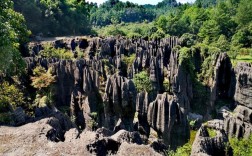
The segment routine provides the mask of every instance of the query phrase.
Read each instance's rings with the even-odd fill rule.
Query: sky
[[[158,4],[156,3],[163,1],[161,0],[120,0],[124,2],[129,1],[134,3],[143,4],[154,4],[152,5]],[[87,0],[85,1],[92,2],[96,2],[98,5],[106,1],[107,0]],[[196,1],[194,0],[177,0],[177,2],[185,3],[188,2],[190,3]]]

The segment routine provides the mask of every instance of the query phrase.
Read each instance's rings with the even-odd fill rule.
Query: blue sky
[[[120,0],[125,2],[127,1],[134,2],[132,3],[145,4],[158,4],[156,3],[163,1],[161,0]],[[91,2],[96,2],[98,5],[106,1],[107,0],[85,0]],[[185,3],[188,2],[190,3],[196,1],[194,0],[177,0],[177,2]]]

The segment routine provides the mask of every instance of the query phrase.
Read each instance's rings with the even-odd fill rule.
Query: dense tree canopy
[[[23,14],[27,21],[27,25],[30,30],[36,35],[41,33],[45,36],[53,36],[70,35],[74,35],[85,34],[90,33],[91,28],[88,21],[89,19],[89,5],[86,4],[85,1],[75,0],[28,0],[30,1],[22,0],[13,0],[15,5],[15,9],[19,12]]]
[[[24,64],[20,53],[18,50],[19,44],[25,42],[27,36],[29,32],[27,30],[25,23],[24,17],[20,14],[14,11],[13,8],[13,2],[8,0],[1,0],[0,3],[0,56],[0,76],[4,74],[14,74],[20,71],[20,70]]]

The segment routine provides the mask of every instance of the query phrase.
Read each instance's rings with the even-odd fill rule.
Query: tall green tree
[[[13,8],[13,2],[9,0],[1,0],[0,3],[0,56],[0,75],[10,75],[19,73],[24,66],[24,63],[20,53],[18,50],[20,43],[22,43],[26,41],[26,37],[28,36],[29,32],[26,27],[24,18],[21,14],[14,11]]]
[[[252,1],[250,0],[240,0],[240,2],[237,9],[237,13],[235,17],[237,24],[239,24],[243,26],[250,23],[252,20]]]

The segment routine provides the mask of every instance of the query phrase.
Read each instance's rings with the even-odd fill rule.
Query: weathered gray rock
[[[117,74],[115,74],[109,78],[106,85],[105,93],[103,99],[105,106],[104,110],[105,114],[105,125],[111,130],[113,130],[115,126],[119,119],[120,119],[122,123],[128,131],[129,130],[133,130],[133,121],[136,108],[136,90],[133,82],[130,80]]]
[[[189,112],[188,115],[188,120],[191,121],[195,121],[201,123],[203,120],[203,116],[199,114]]]
[[[64,138],[66,142],[70,142],[74,141],[74,140],[79,138],[80,134],[78,130],[75,128],[73,128],[71,129],[65,132],[67,133],[64,134]]]
[[[134,132],[130,132],[123,130],[118,131],[116,134],[115,134],[111,136],[111,138],[121,143],[125,142],[130,143],[135,143],[141,145],[143,142],[142,141],[139,133],[135,131]]]
[[[27,116],[24,111],[21,107],[18,107],[14,110],[13,115],[15,120],[15,124],[17,125],[21,125],[25,123],[26,121]]]
[[[217,155],[225,155],[225,146],[226,142],[228,142],[228,139],[223,129],[224,125],[223,120],[212,120],[214,121],[209,121],[207,124],[202,126],[198,131],[195,138],[194,142],[192,146],[191,156],[196,156],[200,155],[204,156]],[[210,136],[209,134],[209,130],[207,129],[211,129],[211,131],[215,131],[212,133],[216,133],[215,136]]]
[[[96,131],[96,133],[104,137],[108,137],[114,134],[113,133],[112,131],[111,131],[106,128],[102,127],[103,128],[98,128]]]
[[[156,100],[152,102],[149,104],[147,117],[149,125],[155,130],[157,131],[160,136],[164,141],[167,145],[171,145],[173,147],[179,145],[181,145],[185,143],[189,137],[189,127],[187,122],[186,115],[182,113],[181,109],[180,104],[175,101],[173,96],[166,93],[162,93],[164,94],[158,94]]]
[[[233,92],[231,90],[233,89],[231,85],[235,85],[231,83],[232,73],[232,65],[230,59],[227,54],[228,53],[220,53],[215,63],[213,64],[214,68],[214,73],[212,79],[211,91],[210,96],[210,109],[213,109],[215,105],[215,101],[220,98],[224,99],[225,98],[231,98],[234,96],[230,94]]]
[[[182,110],[183,114],[187,114],[190,109],[190,103],[193,97],[192,83],[190,73],[186,72],[182,65],[179,65],[179,59],[178,61],[179,53],[177,50],[171,52],[170,61],[170,62],[168,66],[168,77],[171,88],[172,94],[173,92],[176,97],[176,101],[180,104],[178,105],[183,108]]]
[[[252,69],[251,64],[247,63],[238,63],[236,69],[236,78],[237,80],[235,94],[235,100],[237,104],[245,106],[250,108],[251,110],[252,108]]]
[[[239,138],[243,137],[248,138],[249,136],[252,132],[252,119],[251,121],[252,115],[252,108],[251,110],[252,104],[252,80],[251,82],[252,77],[251,73],[252,69],[251,64],[247,63],[238,63],[238,64],[235,70],[236,74],[236,87],[234,99],[237,105],[237,106],[233,112],[234,113],[226,113],[224,118],[225,128],[224,128],[226,132],[230,137],[233,136]]]
[[[160,156],[162,155],[158,153],[153,150],[150,146],[146,145],[142,145],[130,144],[126,142],[123,142],[120,147],[117,153],[118,156],[125,156],[134,155],[138,156],[136,155],[143,156],[141,155],[148,156]]]
[[[147,92],[142,92],[137,94],[136,105],[136,110],[138,114],[138,126],[137,128],[140,133],[140,134],[144,135],[148,137],[150,132],[150,127],[147,120],[147,116],[149,103],[149,97]]]
[[[224,119],[225,127],[226,128],[224,128],[226,132],[230,137],[234,136],[238,138],[239,138],[243,137],[248,138],[252,132],[252,119],[251,121],[252,114],[252,110],[246,107],[239,105],[235,108],[235,109],[233,113],[228,116]]]
[[[92,142],[89,143],[86,147],[88,151],[92,154],[94,154],[98,156],[104,156],[109,155],[116,154],[120,146],[120,143],[110,138],[103,138],[101,139],[96,139]]]

